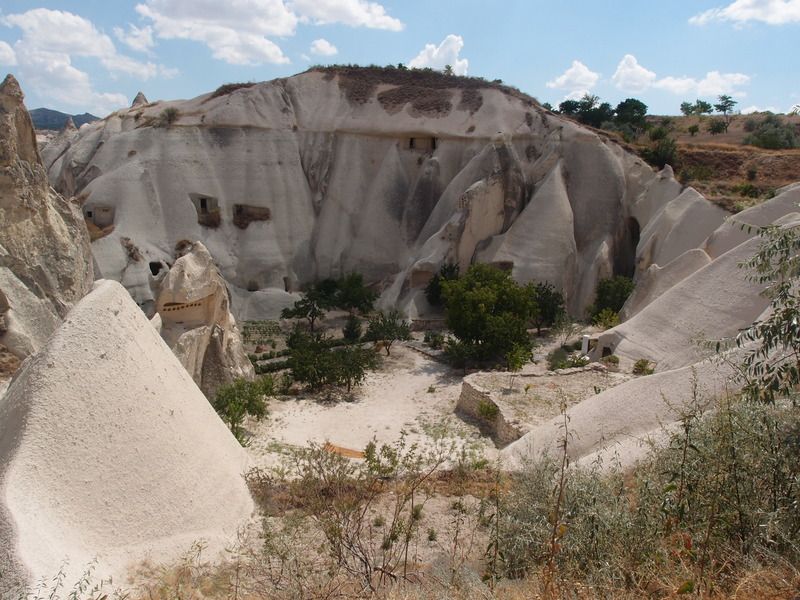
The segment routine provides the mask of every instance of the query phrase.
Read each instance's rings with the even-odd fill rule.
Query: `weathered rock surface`
[[[202,243],[198,242],[182,250],[182,254],[168,271],[157,273],[155,283],[158,287],[156,309],[160,319],[162,336],[197,384],[208,398],[212,398],[219,387],[238,378],[252,379],[255,375],[253,367],[244,350],[241,337],[230,309],[230,300],[228,290],[209,252]]]
[[[99,560],[95,575],[123,582],[128,563],[148,557],[156,563],[175,561],[195,540],[204,539],[210,545],[204,556],[212,557],[235,535],[237,527],[249,518],[254,507],[242,475],[247,457],[185,370],[121,285],[112,281],[101,281],[73,310],[40,352],[26,362],[0,402],[0,594],[4,598],[14,582],[29,583],[53,578],[68,558],[68,579],[73,582],[95,557]]]
[[[0,353],[8,352],[21,359],[37,351],[58,325],[69,310],[90,288],[93,278],[92,261],[88,235],[79,209],[51,190],[37,148],[33,126],[23,102],[24,97],[15,78],[9,74],[0,86]]]
[[[92,244],[102,276],[125,282],[128,259],[120,240],[125,237],[140,250],[144,263],[170,260],[172,249],[179,240],[200,240],[214,256],[226,281],[237,289],[235,311],[244,306],[274,315],[279,309],[269,303],[313,280],[356,270],[384,287],[383,304],[400,304],[411,314],[427,308],[418,292],[443,262],[493,262],[511,270],[519,280],[551,280],[564,291],[570,310],[579,315],[592,300],[597,279],[615,273],[632,274],[679,255],[704,239],[720,224],[723,214],[692,190],[682,190],[668,168],[659,174],[614,143],[574,123],[545,112],[528,96],[495,86],[400,70],[337,69],[313,71],[261,84],[231,87],[187,101],[138,105],[85,127],[48,160],[51,183],[64,193],[85,196],[84,213],[111,215],[114,230]],[[124,282],[140,305],[153,300],[146,285]],[[639,233],[648,231],[648,244],[640,244]],[[171,124],[164,109],[177,110]],[[247,294],[259,294],[258,302],[248,302]]]

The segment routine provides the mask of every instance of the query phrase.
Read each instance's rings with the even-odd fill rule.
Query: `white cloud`
[[[153,39],[153,32],[152,27],[148,26],[141,28],[136,27],[135,25],[129,24],[129,28],[127,32],[123,29],[117,26],[113,30],[117,39],[132,49],[136,51],[147,53],[154,47],[155,43]]]
[[[227,0],[223,8],[217,0],[147,0],[142,4],[138,4],[135,9],[140,15],[151,20],[156,34],[159,38],[192,40],[206,44],[214,57],[231,64],[254,65],[265,63],[283,64],[290,62],[280,48],[264,36],[289,36],[294,34],[298,20],[297,16],[286,8],[282,0]]]
[[[425,48],[415,57],[409,62],[409,66],[413,68],[423,68],[428,67],[436,69],[443,69],[446,65],[450,65],[455,75],[466,75],[468,70],[468,59],[464,58],[459,58],[460,53],[464,45],[463,39],[460,35],[448,34],[438,46],[434,44],[426,44]]]
[[[781,112],[775,106],[760,107],[753,105],[741,109],[741,113],[746,115],[755,113],[768,112],[776,113]]]
[[[0,41],[0,65],[9,66],[15,66],[17,63],[16,54],[11,46],[7,43],[3,41]]]
[[[19,57],[21,50],[27,57],[34,53],[40,57],[47,53],[56,62],[63,62],[63,56],[69,58],[73,56],[95,58],[114,75],[123,74],[145,79],[151,78],[158,74],[158,66],[150,62],[144,63],[118,53],[110,37],[98,31],[90,21],[70,12],[39,8],[18,14],[11,14],[0,18],[1,23],[22,29],[22,37],[15,45]]]
[[[734,94],[741,98],[746,94],[736,88],[749,84],[750,77],[741,73],[721,73],[717,71],[709,71],[703,79],[697,79],[689,77],[665,77],[654,82],[653,87],[665,90],[678,95],[715,96],[723,94]]]
[[[750,21],[757,21],[772,25],[778,25],[796,22],[800,22],[800,0],[736,0],[729,5],[710,9],[691,17],[688,21],[694,25],[704,25],[712,21],[729,21],[740,25]]]
[[[310,52],[313,54],[323,56],[332,56],[338,54],[338,49],[332,44],[328,41],[324,39],[318,39],[313,41],[310,47]]]
[[[571,99],[580,98],[594,87],[600,78],[600,74],[592,71],[584,64],[580,61],[574,60],[569,68],[561,75],[553,80],[546,83],[547,88],[562,89],[568,91],[567,99]]]
[[[376,2],[369,2],[365,0],[292,0],[288,6],[304,21],[309,21],[320,25],[338,23],[356,27],[363,27],[396,31],[401,31],[405,27],[401,21],[388,15],[384,7]]]
[[[75,108],[82,111],[89,111],[99,116],[103,116],[114,110],[127,105],[129,100],[122,94],[98,92],[94,90],[87,73],[74,67],[68,54],[55,52],[40,51],[28,46],[23,46],[17,50],[20,66],[20,77],[25,88],[30,88],[43,97]]]
[[[642,92],[652,86],[656,79],[656,74],[640,65],[634,55],[626,54],[618,65],[612,79],[617,88],[625,91],[636,92]]]

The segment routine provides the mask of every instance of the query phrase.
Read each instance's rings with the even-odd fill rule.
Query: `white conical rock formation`
[[[169,348],[120,284],[102,280],[73,310],[39,354],[26,361],[0,403],[0,549],[0,570],[4,587],[13,581],[12,574],[25,583],[55,576],[66,557],[70,577],[79,573],[97,556],[97,577],[112,575],[120,582],[131,563],[146,556],[157,563],[174,560],[196,540],[204,539],[210,546],[205,556],[213,557],[250,517],[254,506],[242,476],[247,464],[244,452]]]

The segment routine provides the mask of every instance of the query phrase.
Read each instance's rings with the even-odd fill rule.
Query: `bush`
[[[459,275],[459,268],[458,264],[452,263],[444,263],[440,268],[439,273],[433,276],[426,286],[425,291],[426,298],[430,305],[436,307],[442,306],[443,302],[441,293],[442,291],[441,281],[448,281],[457,279]]]
[[[593,324],[606,330],[619,325],[620,321],[619,314],[609,308],[604,308],[601,312],[594,316],[592,320]]]
[[[589,359],[577,353],[569,353],[563,348],[558,348],[547,355],[548,370],[552,370],[581,367],[585,366],[589,363]]]
[[[564,311],[564,301],[562,293],[556,290],[554,286],[548,282],[542,282],[535,285],[534,290],[534,296],[538,309],[536,314],[532,320],[537,329],[537,335],[541,335],[541,331],[542,327],[549,327],[553,326],[558,318]]]
[[[437,331],[426,331],[424,335],[424,343],[431,347],[433,349],[439,350],[439,349],[443,348],[445,340],[444,336],[441,332]]]
[[[161,127],[169,127],[176,122],[179,117],[179,112],[177,108],[173,107],[167,107],[161,111],[158,118],[156,122],[156,126]]]
[[[590,316],[593,318],[598,315],[605,309],[609,309],[615,313],[619,313],[628,298],[633,291],[635,287],[631,278],[623,276],[615,276],[615,277],[599,280],[596,290],[595,302],[589,309]]]
[[[650,375],[654,373],[654,365],[648,359],[642,358],[635,362],[632,370],[633,374],[638,375]]]
[[[691,137],[693,137],[698,133],[700,129],[699,125],[695,124],[694,124],[688,127],[688,133],[689,133]]]
[[[617,355],[611,354],[600,359],[600,362],[604,363],[608,365],[619,366],[619,358]]]
[[[785,122],[775,115],[768,115],[765,119],[761,121],[743,141],[744,144],[751,145],[767,149],[786,149],[799,147],[798,141],[794,125]]]
[[[352,343],[358,342],[361,338],[362,334],[362,326],[360,320],[354,314],[349,314],[346,323],[342,330],[344,339]]]
[[[213,407],[230,429],[233,435],[242,445],[246,445],[246,440],[241,426],[246,416],[251,415],[260,421],[267,413],[265,397],[274,395],[274,383],[272,377],[267,376],[251,382],[241,378],[218,389],[214,399],[211,403]]]
[[[652,146],[642,150],[642,157],[650,164],[658,168],[663,168],[668,164],[676,168],[678,163],[677,144],[672,138],[666,137],[659,140]]]
[[[727,130],[727,125],[723,119],[711,119],[708,124],[707,127],[708,132],[714,135],[725,133]]]

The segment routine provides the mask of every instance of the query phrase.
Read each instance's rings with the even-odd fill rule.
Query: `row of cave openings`
[[[210,196],[191,193],[189,197],[196,211],[198,224],[205,227],[216,228],[220,226],[222,219],[218,199]],[[232,221],[235,226],[241,229],[246,229],[250,223],[258,221],[271,221],[271,210],[267,207],[236,203],[232,207]],[[115,217],[115,207],[99,204],[91,204],[83,207],[83,215],[86,220],[101,229],[114,225]]]

